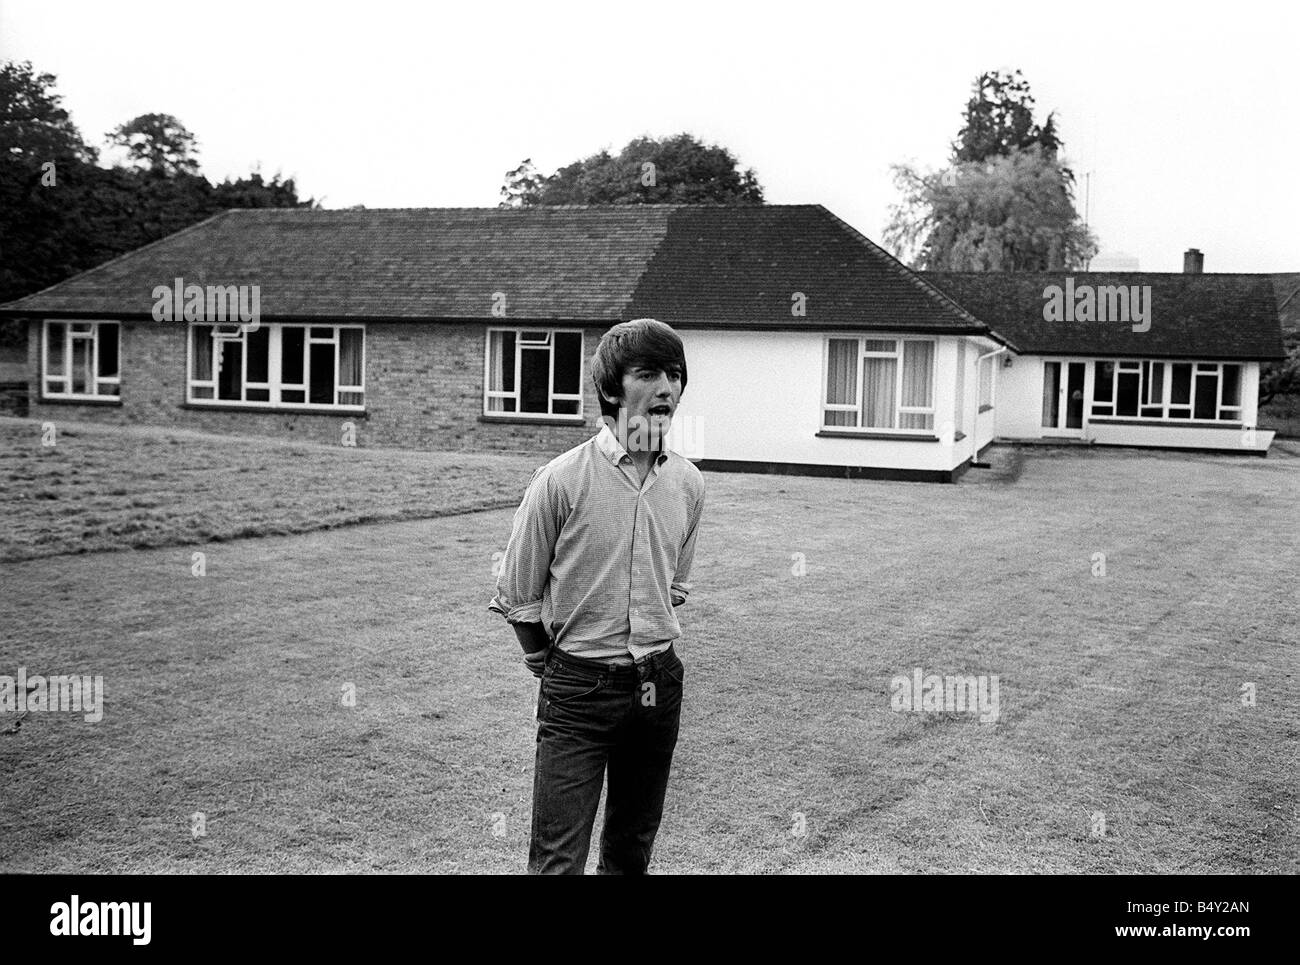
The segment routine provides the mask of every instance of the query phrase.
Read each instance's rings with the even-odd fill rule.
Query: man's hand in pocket
[[[526,667],[535,677],[540,678],[543,674],[547,652],[549,648],[529,653],[525,653],[523,659]]]

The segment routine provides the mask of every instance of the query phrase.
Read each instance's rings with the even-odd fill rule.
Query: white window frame
[[[821,386],[821,430],[826,432],[865,433],[887,433],[901,436],[934,435],[936,416],[935,404],[936,376],[938,364],[938,340],[933,338],[878,335],[871,333],[827,334],[823,340]],[[863,427],[861,406],[864,377],[864,363],[867,358],[895,358],[894,401],[894,427]],[[902,406],[903,356],[905,342],[927,343],[931,345],[931,366],[929,376],[930,398],[928,406]],[[857,346],[854,403],[829,403],[829,348],[832,340],[856,341]],[[903,415],[930,415],[931,427],[918,429],[898,427]],[[849,426],[827,423],[828,412],[855,412],[855,425]],[[867,340],[894,342],[893,351],[865,349]]]
[[[502,326],[493,326],[486,329],[484,347],[483,415],[492,418],[528,420],[544,420],[565,419],[578,422],[585,420],[583,388],[585,384],[585,332],[579,328],[545,328]],[[523,351],[525,342],[534,346],[545,345],[548,357],[547,376],[547,412],[520,412]],[[577,393],[558,393],[554,392],[555,338],[556,334],[573,334],[578,336],[579,369]],[[514,333],[514,387],[512,391],[489,389],[492,382],[491,361],[491,344],[494,333]],[[573,402],[577,403],[577,413],[555,413],[555,402]],[[492,409],[490,405],[493,399],[514,400],[514,410]]]
[[[112,320],[60,319],[43,319],[41,341],[40,398],[119,403],[120,399],[122,365],[122,327],[120,322]],[[100,328],[104,325],[116,325],[118,341],[118,361],[117,374],[112,376],[99,376]],[[84,340],[90,343],[90,376],[87,392],[73,392],[73,340]],[[50,325],[63,325],[64,375],[50,376],[49,367]],[[51,391],[49,387],[52,382],[62,383],[62,390]],[[116,386],[116,392],[101,392],[101,387]],[[88,331],[74,331],[74,326],[90,326]]]
[[[367,346],[366,325],[357,323],[261,323],[260,328],[268,331],[268,361],[267,382],[252,383],[251,389],[269,391],[269,400],[240,400],[216,398],[219,376],[220,342],[226,340],[240,341],[242,345],[240,356],[242,393],[247,396],[250,385],[247,378],[248,353],[247,346],[249,332],[239,325],[192,322],[188,328],[186,340],[186,404],[197,406],[308,410],[327,412],[365,412]],[[312,344],[334,344],[334,401],[330,403],[310,403],[310,348]],[[304,329],[303,363],[304,383],[286,383],[282,381],[282,337],[285,329]],[[361,381],[359,385],[345,385],[339,380],[338,367],[341,350],[341,333],[344,329],[361,332]],[[196,380],[193,376],[193,357],[197,328],[213,326],[212,378]],[[282,401],[283,391],[302,391],[304,401]],[[361,403],[342,403],[338,401],[343,393],[359,393],[362,399]],[[213,398],[195,397],[195,388],[212,390]],[[330,336],[312,335],[312,329],[330,329]]]
[[[1086,406],[1089,420],[1131,420],[1193,425],[1214,422],[1234,423],[1242,421],[1243,406],[1241,398],[1244,387],[1245,371],[1244,363],[1195,360],[1119,359],[1104,358],[1093,360],[1093,375],[1091,395]],[[1212,418],[1196,417],[1197,374],[1212,371],[1215,375],[1215,414]],[[1118,414],[1118,378],[1121,371],[1136,372],[1138,377],[1137,414]],[[1173,365],[1189,365],[1191,370],[1188,403],[1172,403]],[[1238,404],[1234,406],[1223,405],[1222,398],[1224,370],[1231,365],[1238,370]],[[1147,395],[1147,374],[1156,366],[1162,366],[1160,401],[1143,402]],[[1111,362],[1111,400],[1098,402],[1095,388],[1104,377],[1103,366]],[[1171,408],[1186,409],[1189,413],[1186,417],[1169,415]],[[1160,415],[1143,415],[1142,410],[1158,407],[1162,410]],[[1110,414],[1094,412],[1098,405],[1112,409]]]

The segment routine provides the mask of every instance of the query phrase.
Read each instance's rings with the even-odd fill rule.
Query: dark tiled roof
[[[720,217],[717,207],[679,208],[668,221],[668,232],[636,290],[629,309],[631,316],[655,315],[679,324],[721,324],[750,329],[790,325],[793,319],[814,327],[854,326],[984,331],[980,323],[822,206],[735,207]],[[805,315],[797,319],[792,314],[793,295],[802,293]]]
[[[877,327],[982,332],[987,328],[821,206],[647,206],[326,211],[262,210],[229,211],[1,308],[3,314],[78,313],[96,316],[149,315],[154,287],[182,277],[187,284],[260,285],[260,311],[263,318],[493,319],[492,293],[505,292],[507,318],[583,320],[604,323],[650,315],[672,322],[736,326]],[[793,292],[806,295],[806,316],[791,314]]]
[[[1038,354],[1064,354],[1223,359],[1269,359],[1283,356],[1274,276],[1262,274],[1097,273],[921,272],[922,277],[939,287],[1022,352]],[[1044,321],[1045,289],[1052,285],[1064,287],[1068,276],[1076,286],[1151,286],[1150,331],[1135,333],[1127,322]]]
[[[612,209],[542,208],[523,213],[482,209],[300,211],[277,209],[231,210],[8,305],[6,309],[114,314],[149,313],[153,288],[181,276],[187,284],[258,285],[262,317],[492,318],[493,293],[505,292],[507,317],[615,319],[664,233],[671,208],[642,206]]]

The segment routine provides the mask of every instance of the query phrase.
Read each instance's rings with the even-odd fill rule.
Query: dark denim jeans
[[[598,874],[645,874],[660,821],[679,724],[682,696],[683,665],[672,648],[626,668],[610,667],[598,661],[573,656],[551,648],[540,685],[531,846],[528,869],[531,874],[583,874],[606,769],[608,781]]]

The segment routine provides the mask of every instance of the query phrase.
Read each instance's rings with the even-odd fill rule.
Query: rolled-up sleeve
[[[670,587],[671,602],[674,607],[684,605],[693,586],[689,581],[695,551],[696,541],[704,505],[704,492],[701,491],[691,514],[688,530],[679,555],[675,575]]]
[[[557,538],[562,525],[560,501],[556,483],[545,466],[535,472],[514,517],[511,535],[503,557],[496,585],[496,594],[487,609],[502,615],[511,623],[541,622],[542,605]]]

